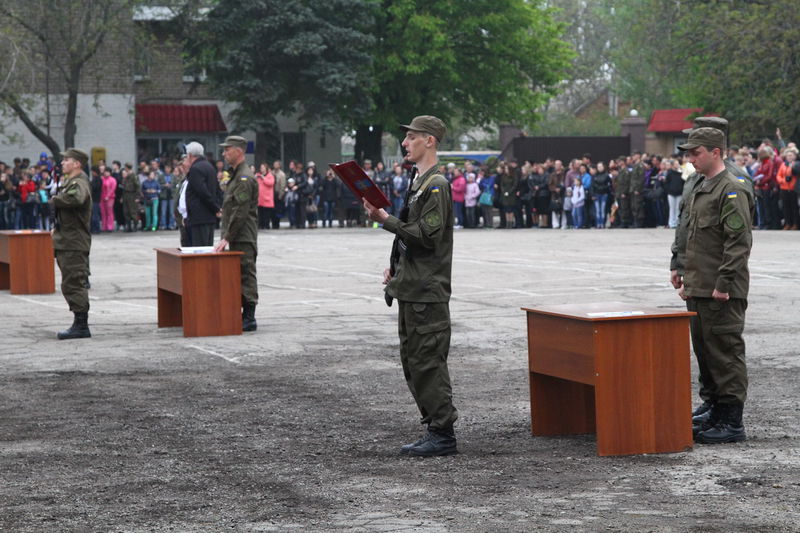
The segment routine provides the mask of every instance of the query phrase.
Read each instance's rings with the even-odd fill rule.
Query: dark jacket
[[[186,193],[186,204],[189,224],[205,224],[216,223],[216,215],[221,207],[218,203],[219,193],[219,185],[214,167],[203,157],[194,162],[189,170],[187,178],[188,182]]]
[[[611,191],[611,180],[608,173],[604,171],[605,172],[599,172],[592,177],[591,184],[591,195],[594,196],[609,194]]]

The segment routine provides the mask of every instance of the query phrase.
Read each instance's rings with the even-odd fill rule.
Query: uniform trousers
[[[698,313],[690,321],[691,338],[699,369],[700,396],[703,400],[714,403],[742,405],[746,402],[748,380],[745,356],[745,343],[742,335],[747,305],[747,299],[732,298],[726,302],[720,302],[710,298],[690,298],[687,302],[687,310]]]
[[[257,249],[255,243],[247,242],[232,242],[228,244],[231,251],[236,251],[243,252],[241,259],[241,278],[242,304],[249,304],[258,305],[258,292],[256,272]]]
[[[56,250],[55,255],[62,279],[61,290],[71,312],[76,313],[88,312],[90,307],[87,287],[89,273],[89,252],[70,250]]]
[[[450,430],[458,417],[458,413],[452,402],[452,390],[447,361],[449,351],[451,330],[448,303],[418,303],[399,301],[399,334],[401,362],[407,384],[421,414],[423,424],[428,424],[429,430]]]

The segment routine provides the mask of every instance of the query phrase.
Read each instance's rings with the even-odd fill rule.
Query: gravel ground
[[[176,246],[176,233],[102,235],[93,240],[91,340],[58,342],[54,334],[72,321],[61,295],[0,295],[5,334],[0,349],[0,532],[411,531],[471,532],[526,531],[800,532],[799,368],[796,333],[800,294],[797,255],[800,232],[757,232],[751,262],[752,284],[746,331],[751,395],[744,415],[749,441],[737,445],[701,446],[684,453],[598,458],[593,436],[531,437],[524,305],[613,301],[652,306],[682,307],[668,283],[668,252],[672,231],[661,229],[597,231],[458,230],[455,241],[453,335],[450,363],[459,418],[459,456],[427,459],[398,456],[398,446],[417,438],[421,428],[398,361],[395,312],[384,305],[379,281],[392,239],[380,229],[335,229],[267,232],[260,235],[258,332],[236,337],[183,338],[180,328],[156,328],[155,247]]]

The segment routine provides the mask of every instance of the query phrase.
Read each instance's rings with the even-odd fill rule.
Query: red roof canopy
[[[216,105],[175,105],[153,104],[136,104],[136,132],[156,132],[160,133],[177,132],[226,132],[227,128]]]
[[[683,109],[662,109],[653,111],[648,128],[649,132],[680,132],[684,129],[692,128],[692,120],[687,117],[694,115],[698,115],[703,112],[702,108],[687,108]],[[717,114],[709,113],[703,116],[718,116]]]

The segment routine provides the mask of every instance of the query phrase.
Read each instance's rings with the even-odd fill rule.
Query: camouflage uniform
[[[242,303],[256,305],[258,301],[258,292],[256,272],[257,246],[257,224],[258,184],[255,178],[251,175],[248,165],[244,161],[232,172],[232,176],[226,187],[222,209],[222,238],[228,241],[230,251],[240,251],[244,253],[241,259],[241,277]]]
[[[53,241],[55,256],[62,276],[61,291],[72,313],[87,313],[89,309],[88,287],[89,265],[89,256],[91,245],[90,227],[92,204],[89,180],[86,174],[82,172],[77,176],[63,178],[56,195],[52,197],[51,201],[56,213],[56,223],[53,235]]]
[[[408,386],[421,414],[423,424],[428,424],[430,431],[450,431],[459,414],[452,403],[452,388],[447,364],[451,331],[449,308],[450,298],[454,216],[449,183],[434,166],[410,185],[407,223],[391,215],[384,223],[384,229],[398,236],[407,248],[406,252],[399,255],[394,277],[387,284],[386,293],[399,302],[399,330],[401,361]]]

